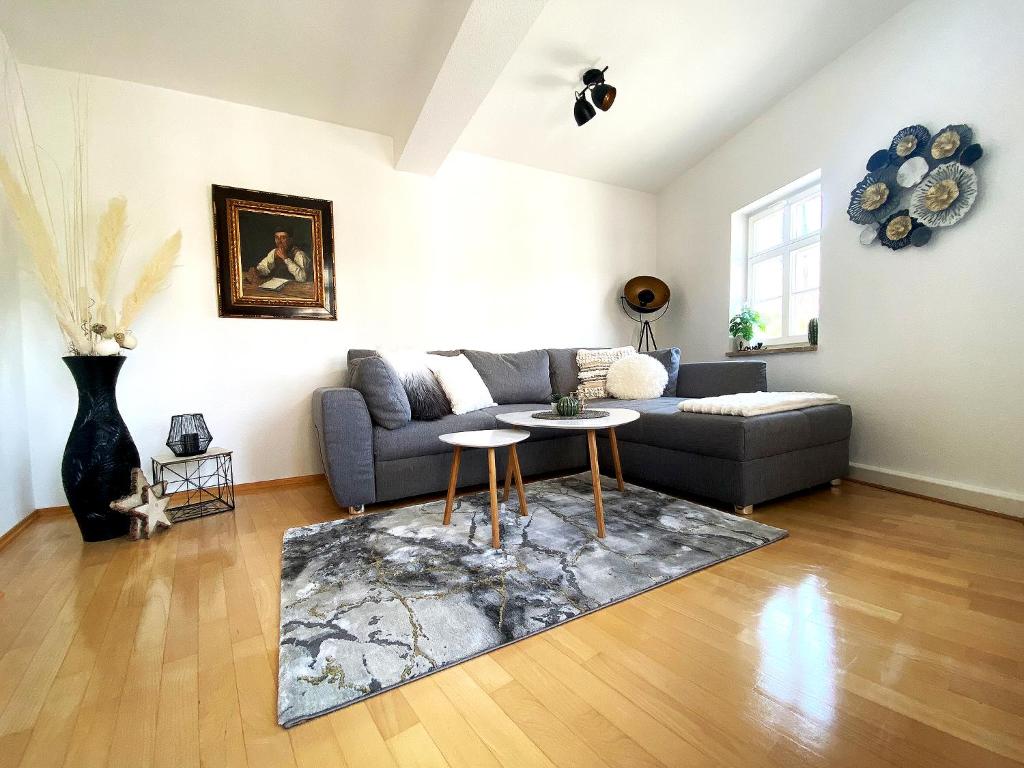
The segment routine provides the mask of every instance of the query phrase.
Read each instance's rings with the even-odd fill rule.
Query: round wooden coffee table
[[[629,409],[600,407],[592,410],[608,411],[608,415],[600,418],[540,419],[532,417],[539,410],[523,411],[495,415],[499,422],[515,426],[551,429],[582,430],[587,431],[587,436],[598,537],[605,538],[605,528],[596,440],[596,430],[607,428],[618,490],[624,492],[624,484],[618,450],[615,427],[637,420],[640,416],[639,412]]]
[[[496,549],[501,547],[496,475],[495,449],[507,446],[509,451],[508,467],[504,495],[507,500],[509,482],[514,476],[520,507],[520,515],[526,516],[528,512],[523,483],[516,450],[516,443],[526,440],[529,436],[529,432],[513,429],[494,429],[469,431],[443,434],[438,437],[442,441],[455,446],[452,463],[450,479],[443,520],[443,525],[449,525],[456,489],[462,448],[486,448],[488,452],[488,459],[492,536],[492,546]]]

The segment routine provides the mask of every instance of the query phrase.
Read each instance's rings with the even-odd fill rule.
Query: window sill
[[[812,352],[817,351],[818,346],[805,343],[803,344],[771,346],[756,350],[745,349],[738,351],[730,351],[726,353],[726,357],[756,357],[766,355],[801,352]]]

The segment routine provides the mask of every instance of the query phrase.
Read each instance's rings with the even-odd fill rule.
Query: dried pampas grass
[[[101,322],[110,325],[116,325],[116,321],[109,317],[108,306],[110,302],[114,278],[119,264],[126,223],[127,200],[123,197],[113,197],[99,220],[97,247],[95,255],[91,262],[91,274],[93,297],[97,304],[96,312]]]
[[[124,299],[120,319],[115,315],[113,295],[114,285],[122,257],[127,219],[127,203],[124,197],[112,197],[99,219],[95,253],[87,252],[86,204],[88,188],[87,125],[87,100],[79,79],[77,93],[71,94],[75,144],[69,177],[56,168],[55,178],[43,172],[39,146],[35,140],[18,67],[0,30],[0,107],[12,133],[15,168],[0,154],[0,186],[16,217],[42,288],[73,354],[97,354],[97,345],[105,338],[119,336],[122,348],[134,348],[135,342],[129,328],[144,304],[165,284],[181,247],[181,231],[169,238],[147,263],[131,292]],[[56,181],[60,192],[56,206],[51,204],[47,181]]]
[[[0,154],[0,184],[15,215],[32,258],[41,287],[51,304],[60,328],[75,351],[83,351],[89,347],[88,335],[75,323],[73,307],[64,275],[60,256],[53,238],[34,201],[28,192],[17,179],[6,159]]]
[[[133,289],[124,299],[119,322],[121,327],[129,328],[140,310],[165,284],[180,251],[181,235],[180,229],[162,245],[148,262]]]

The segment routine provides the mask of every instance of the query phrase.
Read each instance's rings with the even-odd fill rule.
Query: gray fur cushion
[[[668,380],[662,396],[676,396],[679,374],[681,351],[677,346],[669,348],[642,353],[655,358],[664,366],[668,374]]]
[[[465,349],[464,354],[480,375],[496,404],[525,403],[548,403],[552,393],[548,354],[546,350],[533,350],[516,353],[501,354]]]
[[[403,385],[411,407],[412,420],[434,421],[452,413],[451,404],[433,373],[427,365],[427,353],[410,352],[402,350],[385,350],[380,354],[396,371]]]
[[[351,386],[362,394],[373,422],[387,429],[395,429],[405,426],[413,418],[411,404],[403,384],[394,368],[381,357],[371,356],[352,361]]]

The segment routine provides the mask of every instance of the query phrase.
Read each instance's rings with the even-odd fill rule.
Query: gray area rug
[[[443,500],[360,517],[287,530],[283,545],[278,722],[286,728],[544,630],[721,561],[740,555],[785,537],[786,531],[629,484],[621,494],[607,477],[602,480],[607,538],[597,539],[589,472],[526,485],[529,517],[520,517],[514,491],[501,517],[503,550],[490,549],[489,497],[486,492],[457,499],[450,527],[442,526]]]

